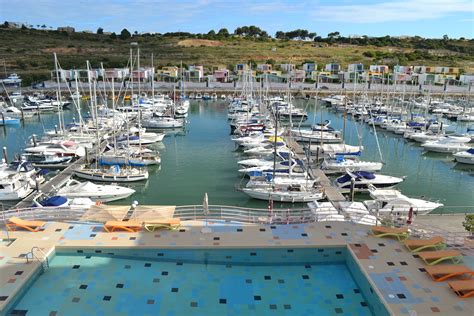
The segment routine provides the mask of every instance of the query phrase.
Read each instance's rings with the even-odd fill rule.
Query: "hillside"
[[[424,49],[414,48],[409,42],[405,45],[387,46],[353,43],[347,40],[333,43],[305,41],[279,40],[270,38],[260,39],[231,36],[222,38],[198,39],[194,36],[153,35],[145,34],[123,40],[113,35],[82,33],[72,33],[26,29],[0,29],[0,59],[4,60],[7,72],[17,72],[24,78],[27,85],[32,81],[49,78],[49,72],[53,67],[53,52],[57,53],[62,68],[84,68],[87,59],[97,68],[102,61],[105,67],[125,67],[129,54],[130,42],[138,42],[141,50],[141,65],[149,65],[152,52],[156,66],[187,64],[201,64],[207,67],[222,65],[233,68],[236,63],[284,63],[289,62],[298,64],[307,61],[316,61],[319,66],[332,62],[340,63],[345,68],[347,64],[360,62],[367,64],[378,63],[392,65],[398,64],[455,66],[465,69],[474,67],[474,42],[470,40],[449,40],[449,44],[441,49]]]

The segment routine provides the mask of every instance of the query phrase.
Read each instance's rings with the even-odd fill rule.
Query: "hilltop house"
[[[236,64],[234,69],[235,73],[240,74],[245,71],[249,70],[250,68],[247,64],[239,63],[240,64]]]
[[[341,66],[339,64],[335,63],[325,64],[325,70],[326,72],[330,72],[332,74],[338,74],[341,70]]]
[[[259,75],[258,78],[261,80],[265,80],[271,83],[281,83],[286,82],[287,78],[282,75],[282,71],[277,70],[273,70],[264,74]]]
[[[460,76],[459,81],[464,84],[474,84],[474,74],[464,74]]]
[[[68,81],[73,81],[77,79],[79,81],[87,81],[89,75],[91,79],[95,79],[99,78],[100,74],[100,70],[98,69],[92,69],[88,71],[87,69],[72,69],[68,70],[62,69],[58,69],[57,73],[56,70],[51,71],[51,80],[56,81],[57,79],[57,74],[59,75],[59,79],[61,82]]]
[[[154,75],[155,69],[156,68],[146,67],[140,67],[142,68],[133,71],[132,73],[131,80],[135,81],[133,82],[139,82],[137,81],[144,82],[151,80],[152,76],[153,73]]]
[[[201,81],[204,79],[204,67],[201,65],[190,65],[188,69],[184,73],[184,77],[186,81],[200,82]]]
[[[157,70],[156,75],[157,73],[157,80],[170,81],[175,81],[178,77],[179,72],[179,68],[175,66],[165,66],[167,67],[162,67],[162,69]]]
[[[356,73],[360,74],[364,73],[364,65],[360,63],[356,63],[358,64],[350,64],[349,63],[347,72],[352,73]]]
[[[296,69],[289,73],[288,74],[288,75],[294,83],[295,82],[304,82],[304,81],[306,77],[306,73],[304,70]]]
[[[268,73],[268,72],[272,71],[272,65],[270,64],[257,64],[257,71],[264,73]]]
[[[106,79],[108,80],[112,80],[112,78],[115,82],[119,81],[123,81],[129,76],[130,72],[129,68],[113,68],[111,69],[105,69],[103,72],[101,71],[100,75]]]
[[[311,74],[310,73],[317,70],[317,64],[313,62],[311,63],[306,63],[302,64],[302,68],[307,74]]]
[[[289,73],[290,72],[294,71],[296,68],[297,67],[293,64],[280,64],[279,66],[282,71],[285,72]]]
[[[229,82],[230,77],[230,73],[228,69],[219,69],[214,71],[213,76],[214,80],[218,82],[224,82],[222,83]]]

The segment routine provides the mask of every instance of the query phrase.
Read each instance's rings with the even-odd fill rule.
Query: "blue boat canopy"
[[[259,171],[250,171],[252,172],[248,172],[248,176],[250,177],[254,177],[263,176],[263,173]]]
[[[473,154],[474,154],[474,148],[471,148],[467,150],[468,153]]]
[[[54,196],[41,201],[40,204],[44,207],[49,207],[60,206],[66,203],[68,199],[62,196]]]
[[[375,175],[373,173],[365,171],[357,171],[355,172],[354,173],[354,174],[362,178],[363,178],[371,180],[371,179],[375,179]]]

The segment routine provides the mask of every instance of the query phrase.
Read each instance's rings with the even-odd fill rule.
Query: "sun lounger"
[[[463,265],[439,265],[435,266],[430,266],[425,268],[426,271],[434,281],[439,282],[444,281],[450,278],[463,276],[469,278],[474,275],[474,271],[468,267]]]
[[[455,264],[456,264],[462,261],[462,255],[459,251],[453,250],[439,250],[437,251],[433,251],[419,252],[418,255],[427,265],[434,265],[438,263],[446,260],[450,260]]]
[[[415,253],[425,249],[432,248],[436,250],[440,250],[445,248],[446,246],[444,240],[441,236],[436,236],[429,239],[414,239],[406,240],[403,242],[404,244],[410,251]]]
[[[7,220],[10,222],[6,224],[8,230],[15,230],[18,228],[22,228],[28,230],[32,232],[37,232],[47,223],[43,221],[34,221],[24,220],[17,217],[12,217]]]
[[[448,284],[455,293],[461,298],[466,298],[474,296],[474,280],[472,279],[470,280],[461,280],[448,282]]]
[[[408,227],[396,228],[381,226],[372,226],[372,230],[373,236],[378,237],[395,237],[399,240],[402,240],[407,238],[409,234],[408,231]]]
[[[144,226],[146,230],[152,232],[156,230],[157,229],[163,228],[167,229],[174,230],[179,228],[181,223],[179,218],[170,218],[172,219],[160,220],[148,221],[144,223]]]
[[[121,230],[131,232],[136,232],[142,229],[142,222],[134,221],[107,221],[104,225],[104,229],[108,232],[113,232],[117,230]]]

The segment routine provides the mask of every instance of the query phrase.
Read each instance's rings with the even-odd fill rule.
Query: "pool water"
[[[125,257],[118,254],[111,255],[92,253],[59,253],[50,261],[50,268],[40,275],[14,306],[13,313],[31,315],[372,315],[372,307],[355,281],[344,259],[347,254],[345,249],[332,249],[332,253],[306,250],[302,251],[284,249],[279,251],[253,249],[249,250],[229,250],[225,252],[194,250],[186,250],[182,260],[162,252],[156,258]],[[279,256],[280,262],[267,262]],[[335,252],[342,256],[340,260],[334,257]],[[222,260],[215,260],[218,253]],[[251,257],[261,259],[247,259]]]

